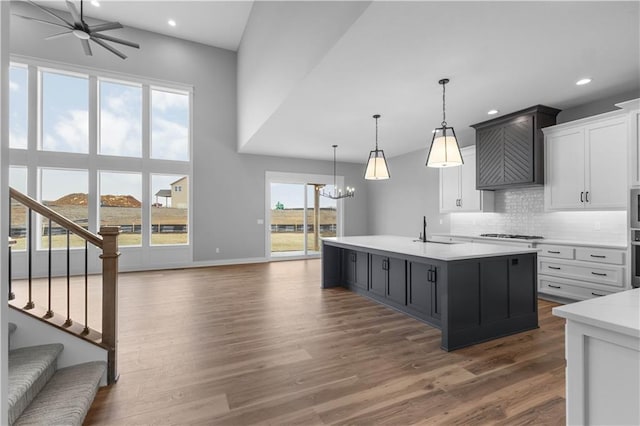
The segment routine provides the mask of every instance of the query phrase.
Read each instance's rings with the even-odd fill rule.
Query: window
[[[180,195],[175,191],[172,193],[171,189],[175,182],[186,182],[188,177],[173,175],[151,175],[152,194],[154,199],[151,205],[151,245],[178,244],[188,244],[188,191],[180,191]]]
[[[88,183],[88,170],[55,169],[41,168],[40,173],[40,202],[84,228],[88,228],[88,206],[89,202]],[[56,223],[52,223],[51,231],[53,248],[61,248],[66,247],[66,231]],[[42,232],[41,247],[48,247],[49,223],[42,223]],[[71,247],[84,247],[84,240],[72,234],[70,241]]]
[[[25,66],[11,65],[10,70],[10,87],[9,108],[10,112],[9,127],[9,144],[11,148],[22,149],[26,149],[28,144],[28,83],[28,71]]]
[[[138,173],[106,172],[100,172],[99,178],[100,188],[100,226],[120,226],[121,232],[119,239],[119,246],[141,245],[142,217],[142,175]]]
[[[88,78],[46,71],[41,72],[42,114],[41,145],[43,150],[50,151],[81,153],[88,153],[89,149],[88,94]]]
[[[83,227],[97,233],[101,225],[122,227],[118,245],[134,249],[142,247],[163,246],[162,250],[147,250],[143,256],[129,258],[142,265],[155,264],[160,261],[152,256],[166,256],[166,247],[173,245],[179,258],[184,258],[184,245],[189,245],[189,180],[192,168],[190,151],[191,91],[187,88],[156,86],[140,79],[115,77],[90,70],[42,68],[36,63],[25,64],[11,64],[10,130],[11,134],[11,183],[16,189],[39,200]],[[26,231],[24,207],[12,204],[11,235],[17,239]],[[49,225],[47,219],[38,219],[33,228],[39,233],[39,249],[47,249],[49,242]],[[66,233],[54,222],[51,227],[52,248],[66,247]],[[27,93],[37,93],[37,114],[29,114]],[[38,143],[31,146],[27,143],[29,128],[37,129]],[[71,247],[84,247],[84,241],[71,235]],[[37,185],[26,186],[27,175],[37,178]],[[24,238],[14,248],[24,245]],[[51,155],[52,151],[65,155]],[[97,119],[89,119],[95,113]],[[148,113],[142,112],[148,106]]]
[[[189,161],[190,157],[189,148],[189,96],[184,93],[178,93],[166,91],[154,88],[151,92],[151,158],[158,159]]]
[[[140,86],[136,86],[108,81],[99,81],[100,91],[100,116],[99,153],[105,155],[136,157],[142,157],[142,90]]]

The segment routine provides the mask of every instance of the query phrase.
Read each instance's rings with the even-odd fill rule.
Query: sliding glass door
[[[274,258],[299,257],[312,257],[319,256],[321,251],[321,238],[337,235],[339,218],[338,211],[338,203],[334,200],[320,196],[321,190],[330,191],[334,188],[323,183],[296,182],[285,182],[289,179],[280,179],[274,178],[268,182],[267,197],[270,203],[267,212],[269,217],[268,230],[269,257]]]

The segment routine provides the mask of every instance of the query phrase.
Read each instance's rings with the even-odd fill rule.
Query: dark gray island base
[[[494,255],[490,252],[470,258],[449,253],[426,258],[434,247],[421,253],[408,253],[403,250],[386,251],[376,247],[367,247],[361,244],[353,245],[340,240],[347,240],[351,237],[323,241],[322,288],[342,286],[413,317],[441,330],[441,349],[448,351],[538,327],[537,296],[537,253],[532,250],[510,250],[514,253]],[[481,250],[476,247],[470,251]]]

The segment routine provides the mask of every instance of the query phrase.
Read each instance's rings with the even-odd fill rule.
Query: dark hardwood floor
[[[404,425],[409,424],[565,424],[564,373],[564,320],[551,316],[552,303],[539,300],[540,328],[448,353],[440,350],[440,331],[343,289],[320,289],[320,260],[309,260],[182,270],[121,274],[120,283],[119,383],[100,389],[85,424],[200,424],[204,425],[291,424],[313,425],[318,424]]]

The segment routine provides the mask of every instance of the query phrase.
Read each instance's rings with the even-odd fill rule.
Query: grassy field
[[[185,244],[189,241],[186,233],[166,233],[164,234],[151,234],[151,245],[166,245]],[[119,247],[141,245],[141,234],[120,234],[119,239]],[[66,235],[57,235],[52,237],[52,248],[66,248]],[[24,250],[26,247],[26,238],[15,238],[16,244],[12,246],[12,250]],[[71,234],[70,241],[70,247],[84,247],[84,240]],[[45,249],[48,248],[48,237],[42,237],[41,248]]]
[[[299,233],[288,232],[286,233],[271,233],[271,252],[302,251],[304,250],[304,233]],[[309,251],[315,251],[314,242],[314,238],[313,234],[308,234],[307,242]],[[335,236],[335,233],[326,233],[320,236],[323,237],[331,237]],[[318,247],[322,246],[320,241]]]

